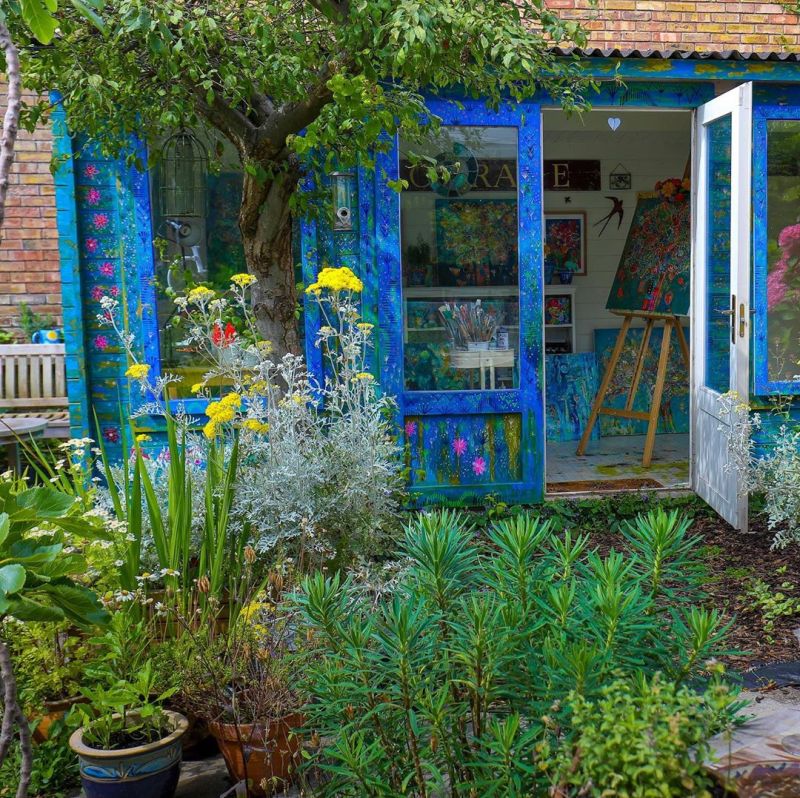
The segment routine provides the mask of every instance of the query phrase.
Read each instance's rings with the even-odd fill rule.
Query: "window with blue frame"
[[[200,382],[208,367],[199,354],[184,345],[185,334],[173,295],[185,293],[194,285],[203,284],[222,291],[228,289],[231,275],[247,270],[238,224],[238,216],[242,187],[242,173],[237,154],[230,144],[204,131],[183,130],[166,139],[162,144],[151,182],[151,206],[153,210],[153,231],[156,241],[155,288],[158,317],[159,352],[161,371],[180,377],[181,381],[170,385],[171,398],[188,398],[193,384]],[[237,319],[231,318],[219,332],[222,341],[236,329]]]
[[[766,239],[768,265],[766,298],[767,302],[767,377],[770,382],[797,381],[800,376],[800,119],[767,119],[766,124],[767,145],[766,172]]]
[[[492,390],[518,387],[519,323],[517,129],[512,127],[446,126],[422,145],[400,140],[400,176],[408,183],[400,199],[404,321],[404,386],[409,391]]]

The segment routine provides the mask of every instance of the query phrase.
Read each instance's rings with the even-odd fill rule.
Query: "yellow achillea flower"
[[[269,430],[269,424],[252,418],[250,419],[246,419],[243,423],[244,428],[260,434],[266,434]]]
[[[354,379],[359,380],[366,381],[370,381],[374,380],[374,376],[368,372],[360,372],[354,375]]]
[[[146,434],[139,434],[137,435],[136,436],[136,441],[142,443],[140,442],[144,442],[152,440],[151,436]]]
[[[237,273],[231,277],[231,282],[241,288],[245,288],[253,284],[257,281],[256,277],[248,273]]]
[[[215,297],[216,293],[210,288],[203,286],[198,286],[191,290],[188,295],[188,301],[200,305],[204,304]]]
[[[207,407],[205,412],[211,421],[215,425],[235,420],[236,412],[241,407],[241,396],[235,392],[230,392],[223,397],[219,401],[210,403]],[[206,433],[208,437],[213,437],[214,429],[211,436]],[[207,423],[206,427],[210,426]]]
[[[216,435],[216,422],[212,419],[205,424],[203,428],[203,432],[207,439],[213,439]]]
[[[191,386],[190,392],[195,394],[200,392],[204,386],[200,383],[196,383]]]
[[[373,324],[366,322],[361,322],[356,325],[359,330],[366,333],[373,331],[374,326]]]
[[[346,267],[337,268],[325,267],[318,274],[317,281],[306,288],[306,293],[309,294],[313,293],[318,295],[324,290],[328,290],[334,293],[344,291],[349,291],[358,293],[363,290],[363,283],[354,273],[350,268]]]
[[[146,364],[133,364],[125,371],[125,376],[137,380],[142,380],[146,378],[150,370],[150,366]]]

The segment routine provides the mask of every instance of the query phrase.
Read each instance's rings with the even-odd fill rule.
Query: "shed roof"
[[[577,55],[588,58],[629,58],[685,60],[746,61],[763,62],[767,61],[800,62],[800,53],[768,51],[751,51],[731,50],[709,51],[683,50],[671,48],[659,49],[635,49],[587,47],[588,48],[568,47],[556,47],[552,50],[559,55]]]

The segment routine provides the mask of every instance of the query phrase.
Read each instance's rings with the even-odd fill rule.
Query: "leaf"
[[[57,28],[57,22],[42,0],[22,0],[21,5],[21,10],[23,18],[30,28],[34,36],[43,44],[49,44],[53,37]]]
[[[78,624],[85,625],[104,624],[110,619],[109,613],[105,610],[91,590],[77,585],[61,584],[51,584],[41,587],[41,593],[46,595],[65,615]]]
[[[7,606],[6,613],[22,621],[29,622],[55,622],[64,620],[66,614],[60,608],[50,605],[44,604],[21,596],[10,599],[7,599]]]
[[[8,537],[10,529],[10,521],[9,517],[7,513],[3,512],[4,513],[0,513],[0,547],[5,542]]]
[[[16,501],[19,508],[35,511],[36,515],[41,518],[57,518],[63,516],[75,503],[75,497],[46,487],[37,487],[23,492],[16,497]]]
[[[104,22],[97,12],[102,8],[102,0],[89,0],[85,2],[84,0],[69,0],[74,8],[83,16],[94,24],[97,29],[104,33],[106,32],[106,27]]]
[[[6,595],[18,593],[24,587],[26,579],[26,571],[24,567],[18,564],[10,564],[0,568],[0,591]]]

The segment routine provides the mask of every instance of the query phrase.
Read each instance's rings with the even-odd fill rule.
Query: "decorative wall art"
[[[618,163],[616,167],[609,173],[609,190],[618,191],[630,190],[632,186],[632,175],[622,163]]]
[[[603,217],[593,224],[594,228],[602,224],[602,228],[598,231],[598,237],[601,237],[612,219],[616,219],[618,230],[621,226],[624,216],[623,200],[619,198],[607,195],[606,199],[610,200],[612,204],[611,210]]]
[[[657,191],[650,193],[640,193],[627,239],[607,302],[607,309],[632,312],[643,311],[687,316],[689,309],[690,229],[690,206],[687,179],[657,183]]]
[[[688,373],[677,345],[671,347],[660,408],[657,433],[685,433],[689,431],[689,396]],[[636,361],[642,338],[643,328],[630,328],[612,380],[605,395],[604,407],[624,408],[629,388],[632,383]],[[632,407],[636,410],[648,410],[652,403],[652,394],[664,328],[656,327],[652,332],[645,360],[643,375]],[[598,424],[601,436],[626,435],[644,435],[647,429],[647,422],[606,415],[600,415]],[[599,373],[604,374],[619,331],[615,329],[595,329],[595,350]],[[688,327],[683,330],[688,338]]]
[[[569,295],[551,295],[545,297],[545,324],[552,325],[564,325],[572,323],[572,312],[571,301],[572,297]]]
[[[436,237],[440,285],[463,286],[493,286],[516,285],[518,281],[517,262],[518,231],[517,220],[517,203],[515,199],[462,199],[455,200],[437,200],[435,205]]]
[[[582,212],[572,212],[568,213],[544,213],[544,252],[545,274],[551,277],[545,281],[549,283],[554,274],[567,273],[586,275],[587,271],[586,254],[586,215]]]

